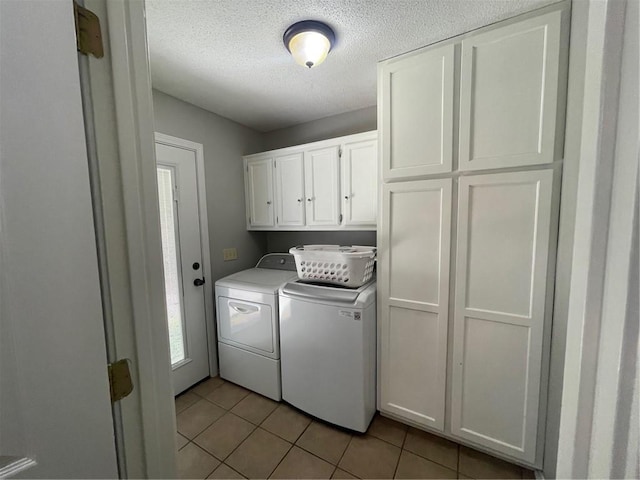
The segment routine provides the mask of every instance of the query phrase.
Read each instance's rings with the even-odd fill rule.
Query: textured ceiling
[[[376,104],[376,62],[550,3],[555,0],[209,0],[146,0],[151,69],[154,88],[263,132],[362,108]],[[304,19],[322,20],[334,29],[337,38],[336,45],[323,64],[309,71],[296,64],[282,43],[283,32],[291,24]]]

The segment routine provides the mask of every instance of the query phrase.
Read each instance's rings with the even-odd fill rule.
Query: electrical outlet
[[[238,256],[236,248],[225,248],[227,249],[223,249],[223,260],[226,261],[237,260]]]

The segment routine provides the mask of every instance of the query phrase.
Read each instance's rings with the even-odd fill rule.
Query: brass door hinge
[[[78,4],[74,0],[74,12],[76,32],[77,50],[86,55],[91,54],[98,59],[104,56],[103,44],[99,19],[94,13]]]
[[[111,398],[111,402],[114,403],[126,397],[132,392],[133,388],[129,365],[130,363],[129,359],[122,359],[108,365],[108,372]]]

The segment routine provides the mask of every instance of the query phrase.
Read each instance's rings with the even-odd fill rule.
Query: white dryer
[[[291,254],[268,254],[261,259],[255,268],[245,270],[218,280],[215,285],[219,365],[221,377],[274,400],[281,401],[280,355],[278,290],[284,284],[297,278],[295,262]]]

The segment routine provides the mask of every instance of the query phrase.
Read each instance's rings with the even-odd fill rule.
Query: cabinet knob
[[[344,198],[345,200],[349,200],[349,196],[347,195],[345,195]]]
[[[307,198],[307,201],[310,202],[313,200],[311,198]]]
[[[267,201],[267,205],[271,205],[271,201]]]
[[[298,202],[302,202],[302,199],[298,198],[297,201]]]

